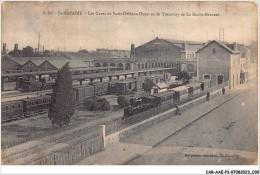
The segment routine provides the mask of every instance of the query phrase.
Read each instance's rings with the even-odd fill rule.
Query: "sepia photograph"
[[[258,165],[258,3],[254,1],[197,1],[192,2],[184,1],[173,2],[147,1],[106,2],[90,1],[3,1],[1,5],[1,165],[8,165],[216,165]],[[214,171],[203,172],[212,175]],[[252,174],[259,172],[247,170]]]

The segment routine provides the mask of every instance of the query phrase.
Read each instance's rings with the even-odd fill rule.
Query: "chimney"
[[[44,44],[43,46],[43,53],[44,51]]]
[[[234,42],[233,46],[233,50],[236,51],[238,50],[238,47],[236,42]]]
[[[14,47],[14,51],[17,51],[18,49],[18,44],[15,44]]]
[[[185,43],[182,43],[182,47],[181,47],[184,51],[185,49]]]
[[[130,57],[131,58],[134,60],[135,60],[135,44],[131,44],[131,48]]]
[[[6,43],[3,43],[3,54],[6,54]]]

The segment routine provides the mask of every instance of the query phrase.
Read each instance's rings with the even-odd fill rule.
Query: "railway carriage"
[[[173,99],[174,92],[170,91],[166,91],[158,93],[151,95],[156,98],[156,106],[162,105],[164,103],[170,100],[172,101]]]
[[[14,119],[18,119],[22,117],[23,117],[23,102],[20,100],[15,100],[17,101],[12,101],[2,102],[1,107],[1,116],[2,122],[4,122],[9,121]]]
[[[24,116],[27,117],[32,116],[36,114],[45,113],[49,108],[50,103],[51,101],[51,97],[46,95],[42,95],[44,96],[39,96],[31,98],[27,98],[22,100],[23,102],[23,108]]]
[[[189,87],[188,88],[188,93],[189,99],[191,98],[195,98],[199,96],[201,93],[202,89],[201,88],[201,84],[203,83],[198,82],[195,82],[191,83],[185,86]]]
[[[211,83],[211,79],[206,79],[198,81],[201,83],[201,87],[202,91],[210,89],[212,85]]]
[[[172,100],[177,101],[178,104],[181,104],[187,101],[189,97],[188,93],[188,89],[187,86],[181,86],[177,87],[169,90],[172,91],[174,93],[174,97],[173,95],[174,99]]]

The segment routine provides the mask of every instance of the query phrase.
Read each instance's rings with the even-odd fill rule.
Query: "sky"
[[[16,42],[20,49],[29,45],[36,48],[38,44],[39,33],[40,31],[40,45],[49,50],[53,49],[56,50],[60,49],[68,51],[78,51],[79,49],[96,50],[96,48],[117,49],[130,50],[130,46],[133,42],[136,47],[157,38],[198,41],[205,42],[209,40],[219,40],[219,29],[224,27],[224,40],[227,42],[237,42],[247,44],[257,40],[258,14],[257,4],[253,2],[44,2],[40,1],[38,2],[3,2],[1,9],[2,26],[1,31],[1,43],[6,43],[9,51],[13,49]],[[58,15],[58,11],[81,11],[84,15]],[[114,12],[149,13],[149,16],[137,15],[113,15],[113,13]],[[193,13],[200,14],[210,13],[211,14],[219,14],[219,16],[192,16]],[[170,13],[174,15],[179,14],[179,16],[163,16],[163,12]],[[155,13],[159,12],[160,16],[151,16],[151,13]],[[48,11],[54,13],[47,15],[43,13]],[[106,15],[101,15],[95,13],[105,13]],[[89,12],[95,14],[93,15],[88,15]],[[192,15],[186,16],[186,12]],[[185,16],[180,16],[183,12]],[[109,11],[112,15],[108,15]]]

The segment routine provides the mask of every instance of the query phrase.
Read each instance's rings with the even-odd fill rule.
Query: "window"
[[[215,54],[215,48],[213,48],[213,54]]]
[[[210,75],[206,74],[208,75],[204,75],[204,79],[211,79]]]
[[[8,106],[6,106],[6,110],[8,110]]]

